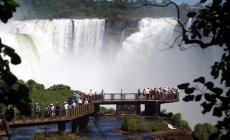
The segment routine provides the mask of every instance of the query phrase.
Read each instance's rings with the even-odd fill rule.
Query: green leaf
[[[7,121],[11,121],[14,117],[14,109],[12,108],[8,108],[10,109],[7,109],[4,115],[4,117]]]
[[[187,15],[188,18],[191,18],[195,17],[197,13],[195,12],[189,12]]]
[[[218,88],[215,88],[212,90],[215,94],[220,95],[223,93],[223,89],[216,87]]]
[[[204,85],[210,90],[212,90],[214,86],[215,85],[211,82],[208,82]]]
[[[202,97],[202,94],[200,94],[196,96],[195,101],[200,101]]]
[[[194,95],[188,95],[186,96],[182,99],[186,102],[193,101],[194,99]]]
[[[213,0],[213,5],[217,5],[216,6],[221,4],[222,2],[222,0]]]
[[[187,87],[191,84],[187,83],[185,83],[178,85],[179,90],[180,89],[184,89],[189,88]]]
[[[205,82],[205,78],[204,77],[200,77],[196,79],[192,82],[199,82],[204,84]]]
[[[216,102],[216,96],[213,95],[208,93],[204,93],[206,94],[204,96],[207,101],[214,103]]]
[[[204,110],[201,112],[204,114],[210,111],[212,108],[214,104],[213,103],[209,103],[209,104],[206,102],[204,102],[200,105],[202,106]]]
[[[21,63],[21,59],[20,56],[15,53],[12,57],[11,59],[11,63],[17,65],[15,64],[20,64]]]
[[[229,98],[230,96],[230,89],[229,89],[226,94]]]
[[[208,0],[200,0],[200,3],[204,3]]]
[[[190,94],[193,93],[196,88],[186,88],[185,91],[186,94]]]
[[[16,7],[14,8],[19,7],[21,6],[16,2],[11,0],[6,0],[6,2],[5,0],[6,4],[12,7]]]
[[[213,116],[221,117],[222,116],[222,112],[221,108],[217,107],[215,107],[213,111]]]

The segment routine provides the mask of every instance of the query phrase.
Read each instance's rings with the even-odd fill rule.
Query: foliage
[[[34,90],[44,90],[45,88],[46,87],[42,84],[37,83],[33,80],[28,80],[26,83],[31,91]]]
[[[109,109],[105,107],[101,106],[103,107],[100,107],[100,113],[109,113],[114,112],[116,111],[112,108],[109,108]]]
[[[27,115],[31,114],[31,104],[30,106],[31,101],[29,97],[29,90],[27,86],[26,86],[18,80],[16,76],[10,71],[9,63],[12,63],[14,65],[20,64],[21,60],[17,53],[16,54],[15,50],[10,47],[6,45],[2,44],[1,39],[0,40],[0,91],[0,103],[6,105],[11,105],[15,106],[18,110],[20,110],[22,114]],[[1,21],[5,23],[7,22],[9,18],[11,18],[17,7],[19,7],[19,4],[12,0],[1,0],[0,3],[0,17]],[[13,116],[12,109],[8,111],[11,114],[5,114],[5,116]],[[7,58],[9,58],[10,62],[9,61]],[[11,117],[6,117],[9,118],[13,118]]]
[[[67,89],[66,91],[66,89],[58,90],[50,90],[42,89],[40,90],[32,90],[31,94],[30,95],[31,101],[32,99],[32,104],[35,105],[35,103],[39,103],[39,104],[42,110],[43,109],[48,105],[52,104],[56,104],[56,102],[59,102],[61,106],[62,105],[65,104],[63,103],[69,99],[67,98],[73,95],[73,91]]]
[[[187,95],[182,99],[186,102],[193,101],[198,102],[202,101],[201,105],[203,109],[202,113],[212,112],[212,116],[223,117],[222,121],[218,121],[216,126],[218,129],[217,133],[213,134],[209,139],[215,139],[219,134],[222,129],[226,132],[222,139],[229,139],[230,135],[230,106],[229,102],[230,98],[230,73],[229,75],[230,67],[230,42],[229,38],[230,30],[230,0],[212,0],[211,4],[206,6],[193,11],[189,12],[187,15],[188,18],[193,18],[192,24],[190,28],[185,27],[181,20],[181,16],[180,7],[174,2],[170,0],[162,5],[154,4],[146,0],[141,0],[144,5],[151,6],[162,7],[166,7],[170,5],[174,5],[177,10],[177,20],[178,24],[181,28],[181,35],[177,36],[175,41],[171,47],[173,47],[177,43],[181,50],[186,49],[183,44],[194,44],[199,45],[199,47],[203,49],[207,48],[211,46],[219,47],[224,52],[220,61],[215,63],[211,68],[211,75],[215,81],[216,80],[220,79],[220,84],[224,87],[215,87],[213,81],[206,82],[204,77],[200,77],[194,80],[195,83],[202,85],[207,89],[206,91],[199,87],[199,85],[193,86],[189,83],[185,83],[178,85],[178,88],[184,90]],[[203,4],[208,0],[201,0],[199,5]],[[194,91],[198,91],[201,93],[194,95]],[[204,97],[204,100],[201,98]]]
[[[162,8],[153,9],[148,7],[140,7],[140,1],[120,1],[98,0],[60,0],[57,2],[53,2],[52,0],[46,1],[48,0],[29,0],[31,1],[25,0],[17,0],[18,2],[22,4],[22,6],[20,9],[20,14],[24,15],[23,19],[31,19],[38,18],[42,19],[65,18],[93,18],[91,17],[105,18],[112,17],[120,15],[121,16],[146,17],[157,17],[161,16],[168,17],[175,16],[175,15],[172,11],[176,9],[172,7],[168,7],[168,11]],[[187,9],[183,8],[189,5],[181,5],[181,9],[185,10]],[[136,8],[139,7],[141,8]]]
[[[177,113],[173,115],[170,119],[174,125],[175,125],[180,128],[191,130],[191,128],[189,126],[188,122],[186,120],[182,120],[182,117],[180,113]]]
[[[88,140],[88,138],[83,136],[78,136],[75,134],[64,134],[60,135],[56,134],[48,135],[49,136],[45,135],[41,135],[43,134],[35,136],[32,140]]]
[[[197,124],[194,129],[193,136],[196,138],[194,139],[201,140],[208,140],[211,135],[216,133],[218,130],[216,127],[208,123],[203,123],[205,124]],[[216,139],[216,140],[220,140],[221,139],[221,135],[222,135],[224,134],[220,134]]]
[[[163,123],[159,122],[156,122],[144,121],[139,118],[127,118],[122,122],[122,126],[121,129],[126,131],[137,132],[145,132],[156,131],[165,130],[167,129],[167,125]]]
[[[189,30],[182,28],[182,38],[181,42],[183,42],[186,44],[197,44],[203,49],[214,45],[219,46],[224,52],[220,61],[215,63],[211,68],[211,72],[210,74],[214,80],[220,79],[220,83],[224,88],[216,87],[212,81],[206,81],[204,77],[200,77],[194,80],[193,82],[204,86],[208,91],[201,90],[200,85],[192,86],[188,83],[182,84],[177,87],[184,90],[186,94],[187,94],[183,100],[186,102],[193,101],[198,102],[202,101],[201,105],[203,109],[202,113],[212,112],[213,116],[221,117],[224,119],[218,122],[216,126],[218,128],[218,132],[209,139],[212,139],[219,134],[221,129],[227,132],[222,139],[228,139],[230,136],[230,106],[229,102],[230,98],[230,73],[229,75],[230,67],[230,41],[228,37],[230,33],[230,1],[213,0],[211,5],[207,5],[205,9],[201,9],[197,12],[192,12],[188,13],[188,17],[195,18]],[[200,92],[199,94],[193,95],[194,91]],[[201,4],[207,1],[205,0],[201,0]]]
[[[55,91],[69,90],[71,90],[71,88],[69,86],[61,84],[57,84],[59,85],[54,85],[48,88],[48,90]]]

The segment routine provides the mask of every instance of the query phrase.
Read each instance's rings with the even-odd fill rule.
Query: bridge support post
[[[152,116],[156,116],[156,117],[160,115],[160,103],[158,102],[148,102],[150,103],[145,103],[145,115]]]
[[[79,131],[79,121],[76,119],[72,121],[72,133],[78,133]]]
[[[60,134],[65,133],[66,124],[64,122],[60,122],[59,124],[58,122],[58,133]]]
[[[139,115],[141,114],[141,104],[136,104],[136,114]]]
[[[95,104],[94,106],[95,114],[100,113],[100,104]]]

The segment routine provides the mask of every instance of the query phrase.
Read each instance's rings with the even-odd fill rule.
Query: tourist
[[[50,106],[48,104],[45,108],[45,117],[48,117],[50,113]]]
[[[103,100],[104,98],[104,91],[103,88],[100,94]]]
[[[72,100],[72,106],[71,104],[72,108],[76,108],[77,104],[76,104],[75,100]]]
[[[92,94],[93,96],[92,92],[91,88],[88,94],[89,100],[93,101],[91,100],[93,100]],[[81,99],[84,100],[84,98]]]
[[[145,88],[144,96],[145,94],[145,99],[148,100],[149,99],[148,95],[149,97],[149,91],[150,91],[148,87],[146,90]]]
[[[59,102],[57,102],[55,108],[55,113],[56,117],[59,117],[60,113],[60,111],[61,105],[60,107]]]
[[[55,111],[55,108],[53,104],[51,102],[50,107],[50,118],[53,119],[53,117],[55,114],[54,109]]]
[[[125,99],[124,98],[123,95],[124,97],[123,93],[124,95],[123,90],[122,88],[120,92],[121,94],[121,100]]]
[[[139,87],[137,94],[137,99],[140,99],[141,95],[141,92]]]
[[[40,113],[40,107],[38,103],[36,103],[34,108],[35,114],[35,118],[39,118],[38,117]]]
[[[65,102],[64,103],[64,107],[63,105],[65,112],[65,116],[69,115],[68,114],[69,105]]]
[[[83,104],[82,99],[80,97],[78,101],[79,106]]]
[[[87,98],[84,99],[84,104],[88,104],[89,103]]]

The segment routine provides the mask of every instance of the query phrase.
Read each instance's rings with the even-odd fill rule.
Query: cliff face
[[[105,21],[105,25],[104,42],[104,46],[108,45],[108,44],[112,45],[115,50],[120,48],[121,46],[121,42],[125,40],[125,38],[129,36],[133,33],[138,31],[138,23],[141,19],[142,18],[127,17],[121,16],[117,16],[115,17],[107,18]]]

